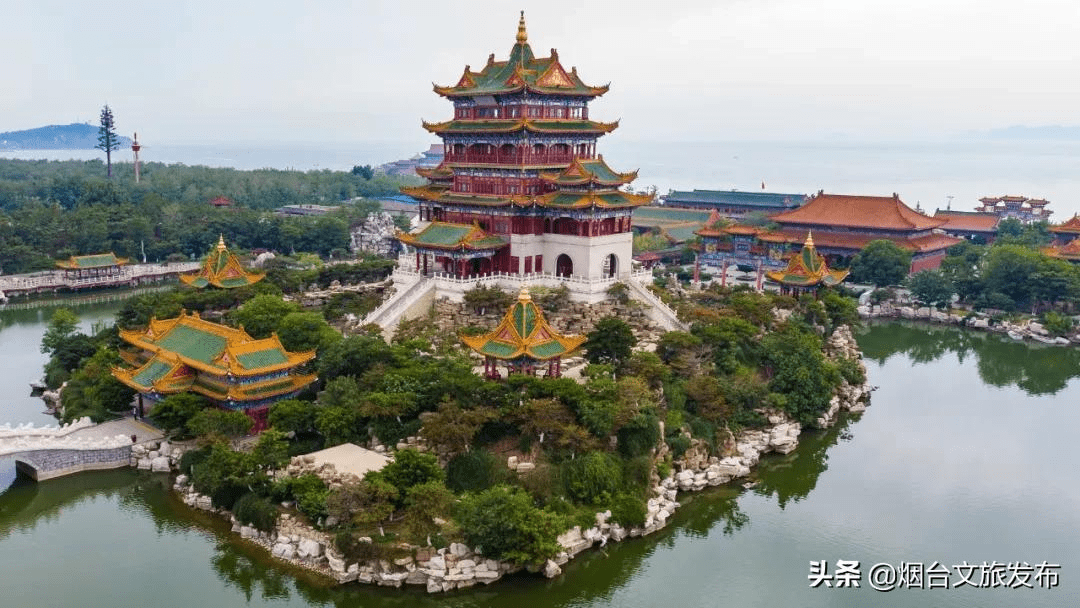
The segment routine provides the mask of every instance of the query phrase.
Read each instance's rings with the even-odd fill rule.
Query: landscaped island
[[[496,381],[483,378],[484,365],[458,337],[495,330],[515,297],[496,290],[476,289],[461,303],[438,301],[431,317],[401,324],[391,344],[375,333],[305,330],[304,319],[327,328],[318,309],[303,310],[271,293],[274,278],[240,289],[268,291],[244,302],[235,291],[183,291],[139,296],[118,315],[122,329],[145,328],[151,317],[169,318],[173,308],[214,297],[221,303],[202,306],[202,316],[238,326],[255,338],[276,334],[288,350],[316,349],[317,389],[270,406],[267,429],[255,441],[235,442],[252,427],[244,414],[217,409],[195,394],[166,395],[149,415],[177,438],[195,439],[136,453],[136,463],[145,468],[172,464],[182,470],[176,484],[190,504],[230,513],[240,533],[266,545],[274,554],[320,570],[340,581],[358,580],[386,585],[421,584],[436,592],[496,580],[505,573],[528,567],[555,577],[564,561],[593,544],[646,534],[663,527],[678,505],[676,493],[720,484],[748,475],[762,453],[793,451],[801,428],[830,425],[841,408],[859,410],[865,402],[864,375],[847,324],[856,321],[854,301],[832,292],[796,298],[717,287],[698,292],[660,291],[680,309],[690,331],[662,332],[648,322],[640,305],[613,287],[610,300],[593,306],[570,301],[565,290],[532,288],[530,298],[554,331],[586,335],[582,356],[567,353],[562,379],[517,373]],[[120,358],[107,334],[64,389],[65,410],[109,394],[122,403],[130,402],[130,389],[95,367]],[[393,460],[361,476],[324,465],[310,452],[350,443]],[[69,332],[52,345],[58,353],[85,338]]]

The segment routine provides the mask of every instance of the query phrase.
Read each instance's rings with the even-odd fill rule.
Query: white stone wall
[[[604,257],[615,254],[617,262],[616,272],[619,277],[628,276],[631,270],[632,244],[632,232],[592,237],[583,237],[567,235],[549,234],[543,235],[542,250],[535,252],[543,254],[543,272],[555,274],[558,256],[567,254],[573,262],[573,275],[585,278],[596,279],[604,278],[603,271]],[[513,249],[515,255],[522,255]]]

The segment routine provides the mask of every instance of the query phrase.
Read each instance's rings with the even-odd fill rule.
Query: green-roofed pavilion
[[[210,252],[204,261],[203,265],[197,273],[180,275],[181,281],[190,286],[200,288],[211,286],[224,289],[230,289],[253,284],[265,278],[265,273],[256,273],[245,270],[234,254],[228,251],[222,236],[219,236],[219,240],[216,246]]]
[[[506,364],[509,373],[519,373],[534,374],[539,364],[548,363],[547,376],[556,377],[561,376],[561,359],[577,350],[586,341],[586,336],[558,334],[546,321],[542,311],[532,300],[527,288],[523,284],[518,299],[509,309],[494,331],[478,336],[462,336],[462,341],[472,349],[485,357],[485,376],[494,379],[500,378],[495,362],[501,361]]]

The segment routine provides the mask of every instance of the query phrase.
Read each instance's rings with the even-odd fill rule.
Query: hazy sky
[[[530,43],[539,56],[555,46],[565,67],[576,66],[587,84],[611,84],[611,91],[593,104],[593,118],[622,121],[620,139],[799,139],[842,134],[864,137],[919,137],[1013,125],[1077,124],[1080,105],[1080,3],[1075,0],[862,0],[572,1],[518,2],[479,1],[263,0],[258,1],[4,0],[0,20],[4,91],[0,98],[0,131],[96,119],[102,103],[112,105],[120,132],[160,143],[316,141],[337,142],[434,140],[419,128],[421,119],[443,120],[451,116],[450,103],[431,92],[431,83],[454,84],[467,63],[479,70],[491,53],[504,60],[513,44],[519,9],[525,9]]]

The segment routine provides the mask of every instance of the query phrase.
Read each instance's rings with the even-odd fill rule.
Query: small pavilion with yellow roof
[[[784,270],[767,272],[765,276],[781,285],[781,293],[787,295],[797,295],[801,293],[814,292],[821,286],[832,286],[840,284],[849,274],[849,270],[830,270],[823,256],[817,253],[811,233],[809,231],[801,251],[789,259],[787,266]]]
[[[504,361],[510,373],[534,374],[539,364],[546,362],[548,367],[546,377],[561,377],[561,359],[577,350],[586,340],[586,336],[558,334],[546,321],[542,311],[532,300],[527,287],[523,284],[517,300],[509,309],[495,330],[479,336],[463,336],[461,341],[485,358],[485,377],[495,379],[501,378],[496,366],[498,361]]]
[[[197,313],[182,312],[179,317],[165,320],[152,319],[144,330],[120,330],[120,338],[131,346],[121,350],[121,357],[130,367],[112,369],[112,375],[154,402],[170,394],[192,392],[205,396],[220,408],[242,411],[255,421],[255,430],[265,429],[269,405],[279,400],[293,397],[317,379],[315,375],[300,372],[299,367],[315,358],[315,351],[296,353],[285,350],[276,334],[266,339],[254,339],[241,328],[236,329],[201,319]]]
[[[218,288],[229,289],[253,284],[265,278],[265,273],[255,273],[247,271],[233,254],[226,247],[223,236],[219,236],[219,241],[206,258],[201,269],[197,273],[180,275],[180,280],[186,284],[199,289],[210,285]]]

